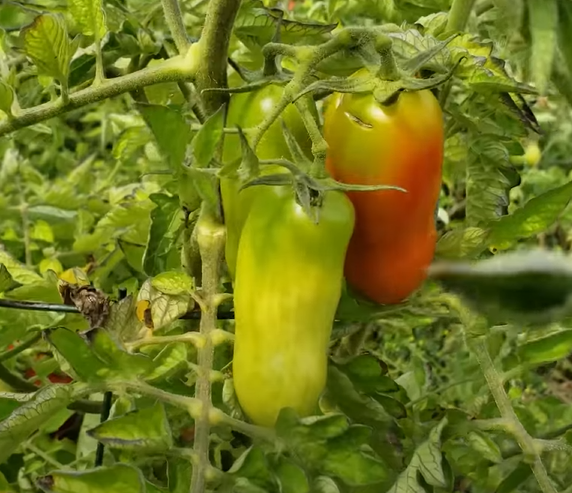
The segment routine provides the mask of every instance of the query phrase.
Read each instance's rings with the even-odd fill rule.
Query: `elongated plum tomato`
[[[239,192],[241,185],[236,177],[222,177],[221,182],[221,193],[227,233],[225,255],[230,275],[234,278],[237,252],[240,233],[254,197],[259,193],[260,187],[249,188]],[[231,98],[227,117],[226,126],[232,128],[238,125],[243,129],[250,129],[261,123],[273,110],[283,94],[283,86],[269,85],[256,91],[234,94]],[[276,120],[264,135],[255,151],[259,159],[292,159],[282,129],[281,122]],[[294,105],[289,105],[281,115],[290,131],[304,152],[311,158],[311,141],[301,117]],[[225,138],[223,161],[228,163],[241,157],[241,144],[237,134],[227,134]],[[268,174],[286,172],[285,168],[278,166],[264,166],[261,170],[261,174]],[[229,85],[233,87],[239,85],[238,75],[234,74],[229,79]],[[315,108],[313,101],[311,107]]]
[[[373,185],[377,184],[394,185],[406,189],[407,193],[391,190],[347,193],[355,208],[356,225],[348,250],[345,267],[345,274],[349,284],[360,293],[378,303],[391,304],[401,302],[420,286],[426,276],[426,270],[433,259],[437,235],[434,214],[440,191],[444,141],[443,116],[437,100],[429,90],[401,93],[396,102],[385,106],[378,104],[372,94],[335,94],[325,111],[324,134],[328,144],[327,169],[334,178],[345,183]]]
[[[234,386],[241,407],[254,423],[272,428],[281,409],[289,406],[302,416],[315,412],[320,394],[325,386],[327,370],[327,351],[336,309],[341,295],[344,259],[354,224],[354,212],[351,202],[343,193],[334,191],[325,193],[318,224],[308,217],[295,199],[291,188],[263,187],[253,202],[243,230],[239,245],[234,296],[235,318],[235,337],[233,367]]]

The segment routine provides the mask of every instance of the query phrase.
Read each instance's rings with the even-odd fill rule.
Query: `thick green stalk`
[[[203,89],[227,87],[227,62],[230,39],[235,18],[242,0],[211,0],[207,9],[204,28],[198,43],[201,48],[199,56],[200,60],[195,80],[195,85],[201,96],[204,108],[208,114],[212,114],[223,104],[228,100],[228,96],[221,92],[213,91],[202,93]]]
[[[162,0],[162,5],[165,17],[165,19],[171,33],[176,46],[180,54],[186,53],[190,45],[185,26],[184,25],[178,0]]]
[[[462,31],[465,29],[467,23],[475,2],[475,0],[454,0],[449,13],[446,31],[450,33]],[[439,101],[442,107],[444,107],[449,96],[452,86],[452,80],[449,80],[443,87],[440,95],[439,96]]]
[[[212,407],[210,374],[212,369],[213,361],[214,345],[212,339],[213,332],[217,329],[217,310],[219,301],[220,269],[225,243],[225,230],[223,225],[219,224],[214,215],[204,206],[197,224],[197,237],[202,263],[202,285],[200,293],[202,300],[201,306],[202,314],[200,325],[200,333],[206,343],[198,351],[198,373],[195,394],[195,399],[201,403],[201,412],[199,417],[195,419],[195,436],[194,449],[197,459],[197,464],[193,471],[190,493],[204,493],[206,486],[205,472],[210,468],[209,456],[210,414]]]
[[[190,56],[183,57],[179,56],[165,61],[160,64],[126,75],[112,79],[107,79],[100,85],[92,86],[69,95],[69,100],[63,105],[61,100],[42,104],[28,109],[24,109],[17,113],[13,118],[0,121],[0,137],[19,129],[36,124],[81,107],[126,93],[151,85],[166,82],[176,82],[192,79],[196,68],[196,61]]]
[[[454,0],[449,13],[446,31],[460,31],[464,30],[475,2],[475,0]]]
[[[25,341],[21,343],[17,346],[10,350],[0,353],[0,363],[4,361],[8,360],[30,347],[40,340],[42,336],[42,332],[38,332]]]

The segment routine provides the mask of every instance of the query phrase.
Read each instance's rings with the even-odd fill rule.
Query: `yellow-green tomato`
[[[317,408],[317,402],[325,386],[327,370],[327,352],[334,318],[341,294],[345,253],[354,227],[354,209],[346,195],[336,191],[325,193],[318,224],[307,216],[289,188],[261,187],[260,193],[253,203],[244,226],[238,252],[234,297],[235,315],[235,339],[233,369],[235,391],[242,409],[255,424],[272,428],[281,409],[287,407],[293,408],[300,416],[312,414]]]
[[[223,177],[221,181],[221,189],[223,208],[227,230],[227,236],[225,254],[227,265],[232,278],[234,278],[237,252],[240,234],[253,199],[260,191],[256,187],[239,191],[241,184],[236,177]],[[275,85],[270,85],[252,92],[234,94],[231,99],[228,112],[226,126],[232,128],[238,125],[244,130],[256,127],[271,113],[282,97],[283,87]],[[256,152],[259,159],[292,159],[284,136],[281,122],[277,119],[265,133],[257,147]],[[311,141],[301,117],[296,107],[290,104],[281,116],[303,151],[311,158]],[[237,134],[227,134],[225,138],[223,159],[226,164],[242,157],[240,139]],[[264,166],[261,170],[261,174],[272,174],[288,171],[284,168],[279,166]],[[315,108],[313,100],[310,107]]]

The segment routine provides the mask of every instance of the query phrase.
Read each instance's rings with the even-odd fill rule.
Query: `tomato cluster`
[[[235,390],[242,408],[252,421],[263,426],[273,426],[281,409],[289,406],[303,416],[315,412],[326,381],[328,345],[344,277],[352,288],[373,301],[384,304],[401,302],[420,286],[434,254],[436,238],[434,214],[440,190],[443,153],[443,132],[442,115],[438,102],[429,90],[402,94],[390,104],[382,106],[369,94],[334,94],[326,105],[323,135],[328,143],[327,170],[338,181],[351,184],[392,185],[406,189],[357,192],[329,191],[323,194],[318,223],[309,217],[298,202],[292,186],[257,186],[240,191],[239,181],[234,177],[221,178],[221,189],[227,233],[226,260],[234,284],[235,342],[233,369]],[[282,95],[282,87],[271,85],[256,91],[232,96],[226,126],[255,127],[272,111]],[[255,151],[260,159],[291,158],[279,121],[274,122]],[[311,142],[296,108],[291,104],[283,115],[284,121],[304,152],[311,158]],[[240,145],[237,136],[231,134],[225,139],[224,160],[228,162],[240,158]],[[268,165],[262,173],[277,173],[285,169]]]

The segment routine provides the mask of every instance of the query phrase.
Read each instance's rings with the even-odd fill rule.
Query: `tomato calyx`
[[[447,73],[436,75],[423,79],[411,76],[404,76],[398,80],[387,80],[380,78],[378,74],[372,73],[367,69],[361,69],[350,78],[338,78],[334,77],[326,80],[319,80],[309,85],[295,96],[294,101],[310,92],[329,93],[373,94],[377,102],[385,107],[395,104],[401,92],[415,92],[429,89],[434,89],[446,82],[452,77],[465,57],[461,57]]]
[[[288,186],[292,187],[295,193],[297,203],[303,208],[307,215],[317,223],[319,219],[319,210],[323,202],[324,193],[334,191],[356,191],[363,192],[385,190],[394,190],[406,192],[403,188],[391,185],[371,185],[349,184],[339,182],[330,177],[317,179],[311,176],[294,163],[284,159],[263,160],[258,163],[262,165],[277,165],[285,168],[288,172],[270,174],[257,177],[243,184],[240,189],[241,190],[256,186],[277,186],[281,187]]]

